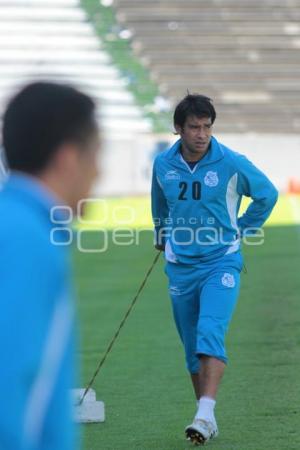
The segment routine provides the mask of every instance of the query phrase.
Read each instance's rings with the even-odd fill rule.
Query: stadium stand
[[[126,81],[112,63],[109,55],[101,47],[101,43],[81,6],[79,0],[0,0],[0,116],[7,99],[15,88],[33,79],[45,79],[71,83],[83,89],[101,103],[100,114],[102,118],[101,123],[103,129],[107,134],[138,133],[151,131],[151,123],[143,117],[143,112],[135,103],[133,96],[127,89]]]
[[[280,133],[298,133],[300,129],[300,24],[300,0],[153,0],[149,1],[133,0],[113,0],[119,22],[133,33],[133,49],[150,70],[153,78],[159,85],[162,93],[175,102],[188,91],[205,93],[214,99],[219,115],[217,126],[218,132],[236,133],[247,132]]]

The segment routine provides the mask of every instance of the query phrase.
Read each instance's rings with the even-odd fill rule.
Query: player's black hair
[[[10,169],[36,174],[45,169],[55,153],[63,143],[69,143],[84,144],[97,129],[95,118],[95,104],[91,98],[70,86],[47,82],[35,82],[28,85],[15,95],[9,103],[4,114],[3,123],[3,145],[8,165]]]
[[[216,112],[211,99],[203,95],[197,94],[192,94],[188,93],[178,104],[175,109],[173,120],[174,126],[178,126],[183,127],[186,121],[189,116],[195,116],[199,118],[205,118],[203,117],[211,118],[212,123],[214,123],[216,116]]]

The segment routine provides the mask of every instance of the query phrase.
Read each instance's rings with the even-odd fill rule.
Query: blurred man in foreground
[[[3,145],[10,174],[0,194],[0,301],[1,305],[0,324],[0,353],[1,359],[0,382],[0,449],[10,450],[68,450],[76,448],[72,423],[69,388],[74,386],[74,375],[73,308],[68,249],[69,234],[62,222],[70,217],[71,210],[76,211],[78,200],[88,197],[90,186],[97,175],[96,162],[99,145],[99,135],[95,119],[95,105],[89,97],[68,86],[42,82],[28,85],[11,100],[4,115],[3,128]]]
[[[6,171],[7,173],[5,166],[4,159],[3,150],[0,146],[0,191],[1,189],[3,184],[6,178]]]

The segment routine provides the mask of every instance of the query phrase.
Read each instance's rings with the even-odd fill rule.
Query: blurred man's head
[[[4,114],[3,125],[3,144],[8,165],[10,170],[22,172],[38,178],[62,200],[75,209],[79,200],[88,196],[91,185],[98,173],[97,168],[97,154],[99,147],[99,132],[95,118],[95,104],[89,97],[73,88],[68,86],[45,82],[37,82],[29,85],[21,90],[10,102]]]
[[[212,126],[216,118],[216,113],[211,99],[203,95],[197,94],[188,94],[177,106],[174,113],[174,126],[177,132],[181,137],[183,145],[190,154],[200,158],[205,154],[210,144],[212,132]]]

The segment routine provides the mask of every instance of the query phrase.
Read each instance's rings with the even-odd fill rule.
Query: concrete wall
[[[150,135],[124,136],[104,138],[103,143],[101,167],[102,165],[102,179],[96,184],[94,192],[98,195],[136,195],[149,194],[153,158],[157,150],[158,142],[172,143],[178,138],[170,133],[169,135],[154,136]],[[264,171],[281,191],[286,192],[289,180],[293,178],[300,180],[300,136],[295,135],[241,134],[226,134],[216,136],[218,140],[233,149],[246,155],[256,165]]]

